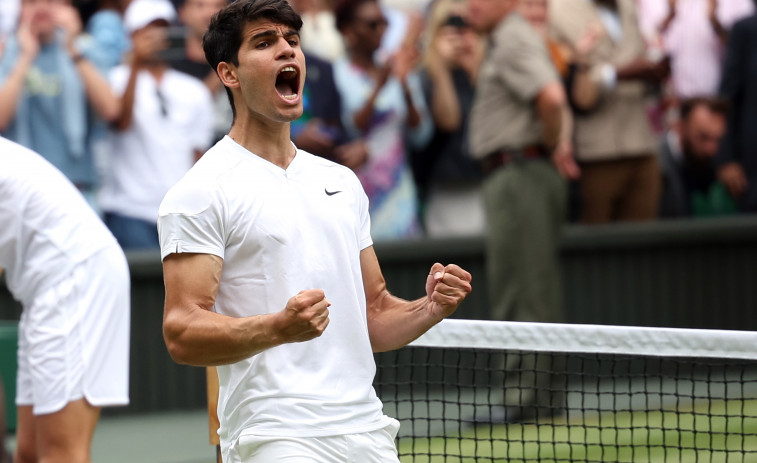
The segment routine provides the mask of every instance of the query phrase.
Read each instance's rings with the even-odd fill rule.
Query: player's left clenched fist
[[[439,319],[444,318],[452,314],[466,297],[472,290],[471,282],[472,278],[471,274],[455,264],[444,266],[440,263],[436,263],[432,266],[426,282],[426,293],[429,301],[428,306],[429,311],[432,316]]]

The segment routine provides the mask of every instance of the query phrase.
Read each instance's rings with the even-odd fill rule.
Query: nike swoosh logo
[[[328,189],[324,189],[325,193],[329,196],[332,196],[336,194],[341,192],[341,190],[332,191],[328,191]]]

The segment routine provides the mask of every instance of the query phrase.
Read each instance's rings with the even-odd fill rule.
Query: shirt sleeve
[[[160,206],[158,220],[158,229],[161,251],[161,260],[172,253],[199,253],[215,255],[223,259],[225,247],[224,209],[218,195],[201,188],[188,188],[180,183],[169,191]]]

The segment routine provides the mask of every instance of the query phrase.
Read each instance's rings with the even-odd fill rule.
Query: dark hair
[[[212,68],[217,71],[218,63],[225,62],[238,65],[238,54],[242,44],[244,29],[248,23],[261,19],[265,19],[291,28],[299,32],[302,26],[302,19],[292,8],[287,0],[236,0],[219,11],[213,16],[208,29],[203,37],[203,47],[206,59]],[[230,89],[226,88],[234,119],[236,116],[233,98]]]
[[[680,107],[680,116],[681,120],[688,120],[694,110],[699,106],[703,106],[712,112],[724,116],[726,116],[729,109],[729,105],[727,101],[718,97],[701,96],[703,97],[692,97],[682,101]]]
[[[359,7],[366,3],[376,3],[378,0],[340,0],[334,9],[335,21],[335,26],[338,31],[342,32],[355,18],[355,14]]]

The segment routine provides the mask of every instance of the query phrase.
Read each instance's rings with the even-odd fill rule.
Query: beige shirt
[[[510,13],[493,31],[490,44],[479,74],[470,124],[470,144],[472,156],[476,159],[480,159],[493,152],[500,150],[516,150],[542,143],[542,126],[535,108],[535,98],[543,88],[559,79],[544,41],[519,13]]]
[[[617,0],[620,37],[616,40],[610,30],[602,35],[590,54],[589,62],[593,79],[603,90],[596,108],[587,114],[575,114],[575,155],[581,161],[611,160],[656,154],[657,146],[645,109],[645,84],[640,81],[623,81],[608,89],[603,87],[603,72],[610,66],[616,69],[645,56],[646,46],[639,28],[635,0]],[[555,39],[575,46],[591,24],[602,24],[600,13],[592,0],[561,0],[550,2],[550,25]]]

